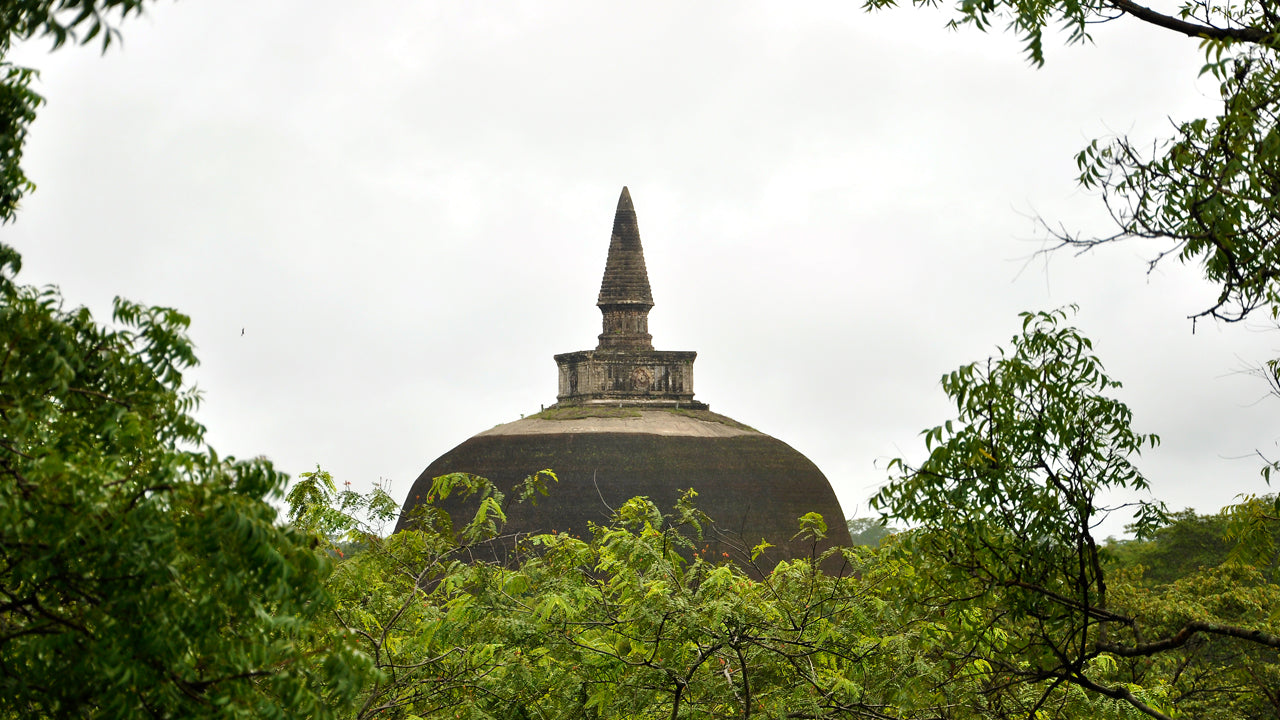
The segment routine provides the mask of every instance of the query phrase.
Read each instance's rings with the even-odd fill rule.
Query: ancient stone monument
[[[405,526],[414,507],[426,497],[436,476],[461,471],[487,477],[505,491],[529,475],[545,468],[556,472],[560,480],[536,506],[511,506],[506,529],[514,543],[520,535],[556,531],[588,537],[588,523],[607,524],[613,511],[632,496],[644,495],[668,512],[686,488],[696,490],[698,507],[714,520],[701,546],[708,555],[744,561],[751,547],[765,539],[774,545],[756,564],[767,569],[781,559],[805,556],[835,544],[850,544],[842,510],[826,478],[813,463],[785,443],[712,411],[693,397],[693,351],[654,351],[647,316],[654,305],[630,192],[624,187],[616,210],[604,276],[597,303],[604,319],[597,349],[557,355],[559,385],[556,404],[538,414],[479,433],[432,462],[411,487],[398,530]],[[829,538],[820,544],[795,538],[799,516],[819,512],[829,525]],[[512,545],[496,542],[491,549],[500,558]],[[445,509],[465,512],[465,507],[450,503]]]
[[[597,304],[603,314],[603,328],[596,350],[574,352],[554,356],[559,368],[558,407],[579,406],[618,406],[708,409],[706,405],[693,401],[693,366],[696,351],[654,351],[648,328],[648,314],[654,305],[648,280],[635,212],[628,189],[624,187],[617,207],[604,276]]]

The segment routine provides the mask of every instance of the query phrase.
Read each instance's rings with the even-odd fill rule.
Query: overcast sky
[[[594,348],[601,325],[596,302],[618,192],[627,184],[635,201],[655,302],[649,325],[658,349],[698,351],[696,398],[799,449],[824,469],[848,515],[863,515],[891,457],[923,458],[919,432],[952,417],[937,378],[958,365],[986,357],[1018,330],[1020,311],[1079,303],[1077,321],[1123,390],[1138,430],[1162,435],[1164,444],[1141,460],[1159,499],[1213,512],[1241,492],[1263,492],[1254,451],[1276,454],[1275,404],[1260,381],[1237,372],[1280,352],[1280,337],[1259,325],[1191,325],[1186,316],[1208,307],[1215,293],[1192,269],[1169,264],[1148,276],[1145,263],[1155,246],[1119,245],[1082,257],[1031,258],[1042,242],[1035,215],[1082,231],[1107,231],[1098,200],[1074,187],[1074,155],[1090,138],[1123,132],[1145,139],[1166,133],[1170,121],[1212,113],[1216,86],[1195,76],[1202,61],[1195,41],[1122,21],[1097,28],[1095,47],[1051,45],[1046,68],[1030,68],[1015,38],[946,29],[943,12],[906,10],[865,15],[854,1],[508,2],[186,0],[160,3],[123,26],[124,48],[47,50],[43,41],[21,49],[16,60],[38,67],[47,101],[30,135],[25,167],[40,188],[1,234],[24,255],[26,283],[59,283],[69,301],[108,316],[112,296],[177,307],[191,316],[210,443],[223,454],[268,456],[294,475],[320,464],[357,489],[386,478],[399,499],[426,464],[475,433],[555,402],[555,353]]]

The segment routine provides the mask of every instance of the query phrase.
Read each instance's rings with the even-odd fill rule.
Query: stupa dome
[[[598,348],[554,356],[559,370],[558,403],[535,415],[498,426],[475,435],[431,463],[412,485],[397,531],[407,525],[416,505],[427,497],[435,477],[460,471],[488,478],[504,492],[540,469],[552,469],[560,481],[535,505],[511,505],[505,532],[513,537],[554,531],[588,537],[588,523],[607,524],[615,509],[634,496],[646,496],[667,513],[688,488],[697,492],[697,507],[714,520],[698,550],[714,558],[730,557],[741,562],[762,539],[774,545],[756,563],[767,570],[779,560],[808,556],[834,545],[851,544],[842,510],[828,480],[812,462],[785,443],[711,410],[693,397],[693,351],[654,351],[646,319],[653,304],[634,208],[627,188],[622,188],[598,303],[604,318]],[[816,546],[811,540],[795,539],[799,517],[810,512],[820,513],[828,525],[828,538]],[[509,546],[496,542],[490,549],[500,558]],[[452,512],[466,509],[451,502],[443,506]]]

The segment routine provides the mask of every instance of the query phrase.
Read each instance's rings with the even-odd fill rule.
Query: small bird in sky
[[[245,332],[245,330],[242,326],[241,332],[241,336],[244,336]]]

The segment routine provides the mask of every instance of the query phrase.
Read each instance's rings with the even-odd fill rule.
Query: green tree
[[[190,415],[199,398],[182,373],[197,361],[185,332],[188,319],[175,311],[116,300],[114,326],[100,326],[86,308],[66,309],[57,290],[17,284],[18,254],[0,244],[0,717],[236,717],[329,716],[356,694],[367,677],[368,661],[339,634],[318,640],[316,618],[330,606],[324,585],[331,563],[306,534],[278,526],[272,501],[280,497],[285,478],[264,459],[242,461],[221,457],[203,444],[204,429]]]
[[[701,552],[695,539],[706,522],[691,492],[667,515],[642,496],[621,505],[610,524],[596,527],[588,539],[551,534],[522,538],[508,566],[472,561],[468,548],[501,533],[503,499],[484,479],[456,474],[436,479],[433,498],[462,490],[495,500],[472,520],[456,523],[430,504],[414,528],[384,539],[370,537],[363,550],[342,559],[329,584],[336,600],[334,632],[355,634],[382,671],[382,679],[367,691],[357,718],[984,718],[966,703],[977,698],[970,675],[941,673],[930,622],[890,596],[891,577],[910,568],[866,548],[832,550],[843,556],[852,572],[836,578],[820,572],[821,558],[751,568],[762,578],[753,581],[744,568]],[[332,516],[334,493],[296,492],[295,517]],[[808,516],[801,523],[815,538],[820,529]],[[308,505],[329,496],[328,511]]]
[[[883,518],[854,518],[850,517],[846,522],[851,537],[852,545],[862,545],[876,547],[886,538],[898,532],[898,528],[890,527]]]
[[[1189,510],[1170,515],[1170,522],[1145,538],[1107,543],[1113,603],[1131,615],[1144,618],[1146,634],[1155,637],[1175,635],[1192,622],[1210,619],[1217,624],[1241,627],[1274,627],[1274,608],[1280,606],[1280,585],[1276,584],[1275,541],[1239,533],[1241,521],[1253,524],[1258,520],[1245,501],[1212,515],[1198,515]],[[1131,676],[1164,677],[1179,693],[1178,709],[1186,715],[1199,718],[1269,718],[1280,715],[1280,658],[1271,647],[1207,635],[1193,639],[1194,651],[1126,659]],[[1273,507],[1274,498],[1264,498],[1267,507]]]
[[[1166,584],[1191,575],[1202,569],[1216,567],[1227,561],[1235,544],[1228,535],[1228,520],[1224,514],[1199,515],[1190,509],[1169,514],[1169,523],[1149,533],[1146,538],[1108,543],[1108,553],[1123,566],[1141,566],[1143,579],[1153,584]]]
[[[893,460],[898,476],[873,499],[873,506],[915,526],[893,549],[910,554],[918,572],[904,590],[914,602],[937,609],[954,639],[956,661],[983,663],[1000,702],[1011,703],[1010,715],[1031,716],[1062,701],[1063,693],[1080,691],[1123,702],[1152,717],[1167,718],[1184,707],[1225,706],[1245,695],[1256,700],[1274,692],[1272,679],[1233,677],[1233,684],[1187,687],[1195,673],[1181,673],[1207,641],[1222,654],[1209,668],[1221,678],[1237,662],[1224,658],[1267,657],[1274,661],[1280,635],[1266,603],[1242,607],[1229,595],[1245,586],[1253,598],[1279,598],[1277,586],[1252,567],[1216,569],[1184,579],[1188,588],[1153,598],[1129,579],[1108,572],[1103,550],[1092,533],[1101,520],[1122,507],[1105,504],[1115,491],[1147,491],[1148,483],[1132,463],[1135,455],[1158,440],[1130,429],[1130,409],[1109,395],[1120,385],[1106,375],[1087,338],[1065,323],[1065,311],[1023,314],[1023,330],[994,358],[962,367],[942,378],[942,387],[955,403],[957,418],[924,433],[928,458],[919,465]],[[1139,533],[1154,531],[1166,521],[1161,505],[1140,499],[1132,507]],[[1008,692],[1019,684],[1035,690],[1024,694]]]
[[[1275,51],[1280,44],[1280,9],[1273,0],[1246,0],[1228,3],[1187,0],[1164,12],[1127,0],[957,0],[951,27],[1004,28],[1022,38],[1029,61],[1038,66],[1045,62],[1045,30],[1064,28],[1069,43],[1088,42],[1090,25],[1119,19],[1143,23],[1196,40],[1207,58],[1202,73],[1217,83],[1222,107],[1216,116],[1178,122],[1172,137],[1152,144],[1122,136],[1089,144],[1077,157],[1080,185],[1100,194],[1115,223],[1115,234],[1099,237],[1053,232],[1060,246],[1084,249],[1126,238],[1157,238],[1169,243],[1151,262],[1153,266],[1169,255],[1198,266],[1219,291],[1215,301],[1194,316],[1236,321],[1263,305],[1276,309],[1280,296],[1280,132],[1276,123],[1280,105],[1280,65]],[[896,6],[900,0],[865,0],[868,10]],[[935,6],[934,0],[910,0],[916,6]]]
[[[41,37],[50,39],[54,50],[68,42],[87,44],[99,38],[104,53],[120,37],[116,25],[129,16],[141,14],[146,0],[6,0],[0,4],[0,225],[13,221],[22,198],[35,187],[20,165],[28,129],[44,99],[30,87],[37,74],[33,69],[15,65],[7,59],[14,43]]]

